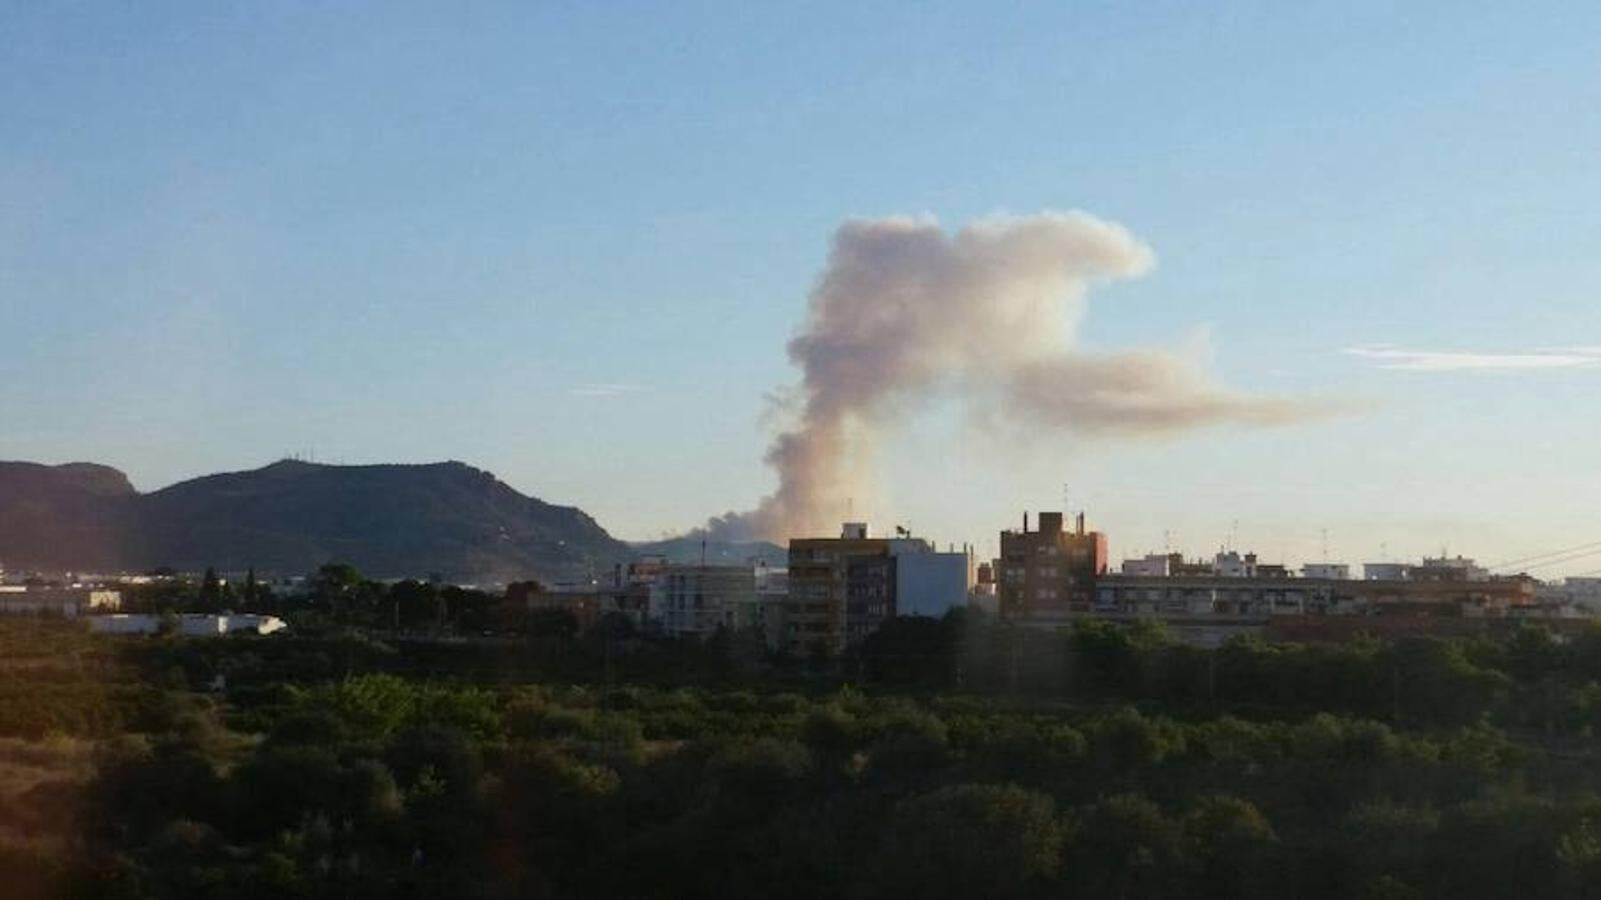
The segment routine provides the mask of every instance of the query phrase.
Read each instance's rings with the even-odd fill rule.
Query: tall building
[[[884,555],[858,556],[848,560],[846,574],[846,601],[845,638],[847,646],[858,644],[890,618],[894,616],[898,585],[897,559],[888,553]]]
[[[1107,538],[1103,533],[1086,531],[1082,514],[1078,515],[1074,531],[1065,530],[1061,512],[1040,512],[1038,530],[1030,531],[1025,513],[1022,531],[1005,530],[1000,533],[1000,615],[1008,619],[1058,618],[1091,611],[1095,596],[1096,580],[1106,573],[1108,564]]]
[[[785,620],[787,650],[796,656],[835,655],[843,652],[847,638],[849,572],[852,561],[889,557],[889,539],[869,537],[866,523],[846,523],[839,538],[794,538],[790,540],[788,559],[788,590]]]
[[[839,538],[792,538],[789,549],[788,595],[785,606],[785,645],[792,654],[807,656],[820,652],[834,656],[864,639],[890,618],[907,615],[940,616],[953,607],[965,605],[970,585],[968,554],[955,552],[939,553],[926,540],[911,538],[870,538],[866,523],[846,523]]]

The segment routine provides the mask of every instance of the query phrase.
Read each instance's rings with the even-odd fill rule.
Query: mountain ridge
[[[302,574],[330,561],[349,562],[372,577],[419,577],[434,574],[457,581],[570,580],[603,571],[635,553],[579,508],[553,504],[520,493],[490,473],[460,462],[341,466],[284,459],[256,469],[207,474],[146,493],[138,492],[119,469],[92,463],[56,465],[0,460],[0,563],[21,569],[132,571],[164,566]]]

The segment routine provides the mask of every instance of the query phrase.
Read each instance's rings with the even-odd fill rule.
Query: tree
[[[331,604],[349,596],[361,585],[363,578],[360,572],[351,564],[335,562],[322,565],[312,578],[313,595],[319,600]]]
[[[1057,871],[1064,838],[1051,797],[1018,787],[968,784],[947,787],[902,801],[895,810],[878,877],[883,895],[930,898],[1023,897],[1044,895]]]
[[[1126,794],[1111,797],[1091,805],[1076,816],[1075,836],[1068,856],[1069,876],[1083,896],[1129,897],[1166,896],[1179,878],[1184,857],[1183,835],[1178,825],[1168,818],[1154,803],[1138,795]]]
[[[871,680],[937,687],[948,684],[955,670],[953,637],[961,623],[922,617],[897,617],[889,620],[865,639],[862,650],[867,675]]]
[[[387,626],[411,629],[418,628],[438,622],[441,616],[441,601],[439,588],[436,584],[412,580],[404,580],[389,586],[388,597],[390,607]]]
[[[1205,896],[1224,898],[1258,895],[1257,887],[1263,876],[1263,868],[1276,837],[1271,825],[1258,808],[1247,801],[1232,796],[1212,795],[1200,799],[1184,818],[1182,824],[1190,850],[1199,867],[1201,893]]]
[[[529,612],[527,619],[527,632],[530,638],[550,639],[563,643],[570,641],[577,634],[579,627],[577,619],[571,611],[564,609],[537,609]]]
[[[726,821],[739,825],[755,825],[769,817],[773,809],[780,807],[790,800],[812,768],[811,754],[803,744],[773,738],[737,741],[721,749],[709,764],[717,784],[716,809]]]
[[[221,611],[223,598],[222,583],[214,568],[208,566],[204,572],[199,597],[199,603],[202,611],[211,612]]]

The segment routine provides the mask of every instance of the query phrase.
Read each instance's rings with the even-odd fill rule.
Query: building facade
[[[846,523],[839,538],[798,538],[790,540],[788,560],[788,591],[785,606],[785,648],[795,656],[838,655],[844,651],[847,641],[849,577],[852,561],[889,557],[889,539],[869,537],[866,523]]]
[[[1083,515],[1078,516],[1075,530],[1069,531],[1063,527],[1063,514],[1058,512],[1041,512],[1038,531],[1029,531],[1026,513],[1021,531],[1002,530],[1000,537],[999,592],[1000,615],[1007,619],[1059,619],[1091,612],[1097,579],[1106,573],[1108,564],[1107,539],[1103,533],[1085,531]]]
[[[941,616],[954,607],[966,605],[970,586],[971,559],[967,553],[939,553],[927,540],[905,537],[891,539],[869,537],[866,523],[846,523],[839,538],[792,539],[789,547],[788,592],[784,613],[785,649],[798,656],[838,655],[848,647],[859,643],[889,619],[902,615]]]
[[[675,637],[705,639],[720,629],[739,627],[741,618],[750,621],[757,606],[756,576],[752,566],[668,564],[661,569],[651,595],[652,618],[658,622],[665,634]]]

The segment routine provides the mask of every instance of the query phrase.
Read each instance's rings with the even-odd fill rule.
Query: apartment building
[[[1029,530],[1026,512],[1021,531],[1005,530],[1000,533],[999,592],[1000,615],[1007,619],[1056,619],[1090,612],[1095,598],[1096,580],[1106,573],[1108,565],[1107,537],[1101,532],[1086,531],[1083,514],[1077,516],[1075,528],[1070,531],[1064,528],[1063,514],[1059,512],[1040,512],[1037,530]]]

